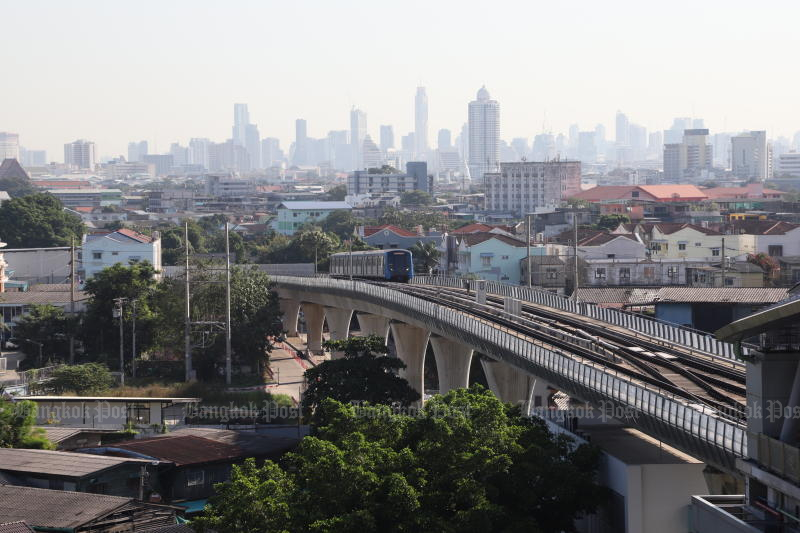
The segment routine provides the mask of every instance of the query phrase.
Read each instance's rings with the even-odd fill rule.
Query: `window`
[[[501,256],[502,260],[508,260],[509,258],[509,256],[507,255],[503,255]]]
[[[670,268],[669,266],[667,273],[669,278],[674,278],[678,276],[678,268],[673,266],[671,266]]]
[[[716,257],[720,256],[720,248],[713,248],[711,249],[712,253],[712,256]]]
[[[629,280],[631,276],[630,269],[631,268],[625,267],[619,269],[619,275],[620,279],[627,279]]]
[[[694,243],[695,247],[701,247],[702,245],[702,243],[700,242],[696,242]]]
[[[195,470],[193,471],[187,471],[186,476],[187,483],[187,487],[198,486],[202,486],[204,483],[204,470]]]
[[[120,254],[116,251],[114,251],[113,253],[112,251],[112,256],[116,256]]]
[[[92,253],[92,257],[94,260],[98,260],[102,259],[102,252],[94,252]]]
[[[685,251],[686,249],[686,243],[679,243],[678,246],[678,250],[681,251]]]
[[[557,279],[558,275],[558,272],[557,268],[552,267],[548,267],[546,270],[546,278],[549,279]]]
[[[604,268],[596,268],[595,271],[595,278],[598,279],[605,279],[606,277],[606,269]]]
[[[485,267],[491,266],[491,257],[489,256],[484,256],[482,257],[481,258],[481,265]]]
[[[648,267],[644,267],[643,271],[643,275],[647,278],[654,278],[655,276],[655,267],[650,266]]]
[[[128,422],[137,425],[145,425],[150,424],[150,408],[148,404],[144,403],[133,403],[128,405]]]
[[[632,191],[631,193],[631,197],[634,198],[638,198],[639,196],[639,191]]]
[[[607,258],[613,259],[615,258],[615,254],[607,254]]]
[[[781,245],[769,245],[768,248],[768,255],[774,257],[781,257],[783,254],[783,246]]]
[[[734,278],[726,277],[725,280],[725,285],[728,286],[733,286],[734,284]]]

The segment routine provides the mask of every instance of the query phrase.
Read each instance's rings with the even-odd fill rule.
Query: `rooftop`
[[[80,526],[132,503],[134,499],[69,491],[53,490],[7,485],[0,485],[0,521],[24,521],[36,527],[45,528],[76,528]]]
[[[654,303],[674,302],[679,303],[734,303],[757,304],[769,304],[778,302],[787,297],[788,288],[737,288],[727,287],[723,288],[689,287],[662,287],[653,300]]]
[[[21,292],[3,292],[0,296],[0,304],[5,306],[14,305],[53,304],[69,303],[71,300],[71,294],[69,289],[63,291],[53,290],[32,290]],[[75,290],[75,301],[80,302],[88,299],[88,293],[80,290]]]
[[[109,469],[126,463],[135,462],[147,464],[146,460],[112,457],[59,451],[28,449],[0,448],[0,469],[14,473],[43,474],[62,477],[79,478]]]
[[[24,521],[16,521],[14,522],[0,523],[0,533],[29,533],[35,531],[27,525]]]
[[[490,240],[494,239],[514,247],[526,247],[527,245],[524,241],[502,234],[486,232],[480,233],[472,233],[464,235],[462,239],[468,246],[474,246]]]
[[[119,241],[132,240],[141,243],[153,243],[154,238],[126,228],[122,228],[113,232],[105,231],[100,231],[88,234],[86,237],[86,241],[102,238],[108,238]]]
[[[400,236],[407,237],[417,237],[418,235],[414,232],[392,225],[388,225],[374,226],[368,226],[364,227],[364,236],[367,237],[382,231],[387,230]]]
[[[628,465],[661,464],[698,464],[702,462],[639,431],[633,428],[609,425],[598,425],[596,426],[581,426],[581,430],[590,435],[592,444],[599,446],[607,453]]]
[[[346,209],[352,209],[351,205],[343,201],[284,201],[278,206],[279,210],[282,207],[291,210],[323,210]]]

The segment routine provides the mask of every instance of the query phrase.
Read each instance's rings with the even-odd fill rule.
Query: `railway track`
[[[550,310],[524,303],[519,317],[503,312],[504,301],[502,297],[487,295],[486,304],[477,304],[473,295],[462,289],[393,283],[380,283],[385,286],[474,315],[548,344],[572,355],[580,356],[638,380],[654,385],[694,403],[706,405],[737,421],[744,420],[745,384],[743,371],[699,354],[695,355],[634,333],[624,334],[617,328],[604,327],[584,318]]]

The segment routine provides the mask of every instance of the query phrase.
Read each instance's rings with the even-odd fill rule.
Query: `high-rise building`
[[[261,160],[261,143],[260,134],[257,125],[253,124],[247,124],[245,130],[245,147],[249,155],[250,169],[256,169],[263,168]]]
[[[385,174],[372,174],[364,170],[358,170],[349,174],[347,183],[348,195],[379,194],[393,193],[398,194],[414,190],[420,190],[433,194],[433,177],[427,173],[427,162],[407,162],[405,173]]]
[[[428,100],[425,87],[418,87],[415,98],[415,156],[419,159],[424,159],[429,148],[428,139]]]
[[[367,120],[366,113],[354,107],[350,111],[350,138],[352,154],[352,165],[355,170],[362,169],[364,164],[362,154],[363,142],[366,136],[367,126]]]
[[[380,150],[378,146],[374,142],[369,135],[366,135],[362,147],[362,154],[364,167],[368,169],[373,168],[380,168],[385,162],[384,152]]]
[[[686,178],[700,178],[713,168],[713,147],[708,142],[708,129],[686,129],[681,143],[669,143],[664,145],[664,181],[670,183],[680,183]]]
[[[738,178],[745,179],[756,179],[762,181],[771,177],[771,155],[766,136],[766,131],[752,131],[731,137],[731,169]]]
[[[469,167],[471,178],[475,181],[482,183],[484,174],[491,171],[496,171],[499,167],[500,137],[500,107],[497,101],[491,99],[488,91],[484,86],[477,92],[477,98],[468,104],[469,132]]]
[[[461,132],[459,138],[458,147],[461,157],[465,162],[469,160],[469,127],[467,122],[462,125]]]
[[[521,216],[546,208],[552,208],[558,206],[560,202],[580,192],[581,163],[577,161],[551,161],[547,162],[501,162],[499,172],[490,172],[485,174],[485,208],[490,211],[512,213]]]
[[[20,146],[19,153],[20,158],[19,161],[24,167],[35,167],[47,165],[47,155],[45,150],[29,150]]]
[[[191,138],[189,142],[189,149],[188,158],[190,164],[200,165],[205,169],[209,169],[209,146],[212,142],[207,138]]]
[[[528,143],[526,138],[523,137],[513,138],[510,146],[514,153],[514,157],[513,160],[521,160],[529,158],[529,148]]]
[[[348,130],[336,130],[328,132],[328,142],[329,160],[332,167],[341,170],[346,170],[352,168],[351,160],[352,156],[352,152],[349,143],[349,134]]]
[[[170,154],[172,157],[172,161],[173,165],[177,167],[185,165],[189,163],[189,149],[180,145],[181,144],[176,142],[171,144],[170,149]]]
[[[406,135],[401,137],[401,150],[407,153],[407,157],[413,157],[413,153],[415,146],[415,135],[412,131]]]
[[[143,160],[143,157],[149,153],[148,148],[148,142],[145,140],[137,142],[129,142],[127,150],[128,155],[127,160],[129,162],[138,162]]]
[[[395,148],[395,144],[393,126],[389,125],[380,125],[380,146],[381,150],[386,151]]]
[[[674,144],[682,142],[683,132],[689,129],[693,129],[693,120],[689,117],[678,117],[673,120],[673,124],[670,129],[664,131],[664,144]]]
[[[247,126],[250,122],[249,117],[249,113],[247,104],[239,103],[234,103],[234,124],[232,130],[232,139],[234,143],[239,146],[246,147],[246,132]]]
[[[646,128],[637,124],[629,124],[629,145],[631,148],[631,154],[634,161],[644,160],[647,148],[647,132]]]
[[[284,158],[284,154],[280,147],[279,139],[275,138],[268,138],[263,139],[261,142],[262,166],[268,168],[276,166],[280,166]]]
[[[96,160],[95,155],[95,143],[86,140],[80,139],[64,145],[64,160],[65,164],[78,169],[87,170],[94,170]]]
[[[648,156],[654,158],[654,159],[661,158],[663,150],[663,131],[654,131],[649,134],[648,139]]]
[[[630,144],[630,126],[628,118],[625,114],[618,110],[616,114],[616,119],[615,140],[618,145],[626,146]]]
[[[549,133],[543,133],[535,136],[534,139],[532,151],[532,159],[535,161],[547,161],[554,158],[556,154],[555,137]]]
[[[4,132],[0,132],[0,162],[6,159],[14,159],[19,160],[20,155],[19,152],[19,135],[15,133]]]
[[[448,149],[452,148],[451,133],[449,129],[440,129],[438,133],[437,140],[437,147],[439,150]]]
[[[776,166],[776,177],[793,177],[795,178],[800,177],[800,153],[792,151],[793,152],[787,152],[779,155]]]
[[[295,122],[295,146],[292,161],[293,165],[300,166],[308,165],[308,148],[307,121],[304,119],[297,119]]]
[[[587,164],[587,165],[596,163],[597,159],[597,149],[595,133],[594,131],[586,131],[578,133],[578,158],[582,164]]]

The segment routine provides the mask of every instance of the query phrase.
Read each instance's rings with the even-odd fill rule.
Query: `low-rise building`
[[[122,191],[118,189],[88,188],[57,188],[46,191],[59,199],[65,207],[72,208],[79,207],[90,207],[119,206],[122,202]]]
[[[363,195],[380,195],[389,194],[400,195],[405,192],[418,190],[433,194],[433,176],[427,174],[427,162],[407,162],[405,173],[373,173],[357,170],[349,174],[347,182],[347,197]]]
[[[563,161],[555,160],[543,162],[514,162],[500,163],[500,172],[488,172],[484,174],[485,194],[485,207],[486,211],[514,213],[521,216],[538,211],[558,207],[561,202],[580,193],[581,161]]]
[[[368,244],[372,247],[380,249],[409,249],[420,242],[432,242],[438,246],[442,245],[443,235],[441,232],[431,231],[426,234],[422,230],[416,232],[410,231],[391,225],[384,225],[380,226],[361,226],[356,229],[359,236]]]
[[[694,259],[719,260],[723,257],[742,257],[755,252],[755,240],[752,235],[742,234],[726,234],[708,227],[690,224],[670,223],[642,223],[640,224],[621,224],[613,233],[631,233],[637,235],[647,245],[651,258]]]
[[[157,272],[161,270],[161,241],[159,232],[154,232],[151,237],[126,228],[123,228],[112,232],[98,232],[85,235],[81,250],[82,268],[84,279],[88,279],[97,273],[116,264],[127,265],[131,263],[146,261],[153,265]]]
[[[282,234],[291,236],[303,226],[308,223],[318,223],[323,221],[327,216],[336,211],[346,210],[348,211],[352,210],[352,206],[346,202],[336,201],[286,201],[280,203],[277,209],[277,217],[273,222],[273,229],[277,232]]]
[[[513,284],[519,284],[521,279],[520,260],[527,256],[527,244],[519,239],[501,234],[490,233],[469,233],[458,238],[458,261],[457,274],[462,275],[471,274],[481,279],[503,282]],[[545,255],[544,247],[533,248],[533,250]]]

